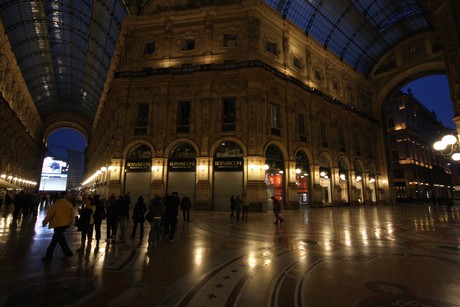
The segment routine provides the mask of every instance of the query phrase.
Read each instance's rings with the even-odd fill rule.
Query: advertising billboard
[[[52,157],[46,157],[43,162],[42,169],[40,184],[39,191],[65,191],[67,186],[67,179],[68,169],[69,165],[64,161],[60,160],[56,160]]]

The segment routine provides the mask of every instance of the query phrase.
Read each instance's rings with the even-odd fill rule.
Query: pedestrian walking
[[[133,210],[133,217],[132,215],[133,223],[133,229],[131,234],[131,238],[134,238],[136,233],[137,227],[138,223],[140,227],[140,239],[144,238],[143,237],[144,231],[144,226],[145,218],[144,214],[146,213],[147,209],[144,200],[143,196],[139,196]]]
[[[181,200],[181,207],[183,214],[183,221],[185,222],[190,223],[190,214],[191,202],[190,198],[186,195],[184,195]]]
[[[174,241],[175,229],[177,224],[178,216],[178,208],[180,205],[180,199],[177,192],[173,192],[172,195],[166,195],[164,202],[165,207],[164,224],[164,228],[165,234],[169,239],[170,241]]]
[[[163,203],[161,198],[159,194],[155,194],[149,205],[147,216],[147,219],[150,224],[150,229],[148,241],[149,245],[160,240],[161,236],[161,227],[163,222],[165,211]]]
[[[284,218],[280,215],[281,213],[281,202],[274,196],[271,197],[271,198],[273,202],[273,209],[275,216],[275,220],[274,224],[278,225],[284,222]]]
[[[55,248],[57,244],[59,244],[66,258],[74,256],[73,255],[72,251],[69,249],[64,233],[69,226],[73,224],[74,218],[74,209],[72,205],[66,198],[66,193],[61,193],[59,199],[49,208],[45,217],[42,223],[43,226],[46,226],[49,222],[49,228],[54,228],[54,233],[51,241],[47,249],[45,257],[42,258],[42,262],[48,263],[52,260]]]

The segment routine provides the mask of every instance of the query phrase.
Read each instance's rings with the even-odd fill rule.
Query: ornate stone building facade
[[[42,122],[24,81],[20,70],[18,66],[2,24],[0,23],[0,101],[0,188],[31,189],[36,188],[41,169],[42,154],[44,150],[41,137]]]
[[[87,153],[90,173],[111,165],[111,174],[99,174],[100,190],[118,193],[127,192],[149,198],[155,193],[165,194],[174,191],[193,196],[196,209],[228,210],[230,195],[247,193],[255,210],[266,210],[267,200],[273,195],[282,200],[289,209],[304,204],[319,206],[352,205],[389,202],[388,183],[379,114],[371,109],[372,83],[313,40],[306,40],[302,30],[285,21],[273,10],[257,1],[246,1],[241,4],[214,6],[182,10],[179,6],[161,8],[153,5],[144,9],[142,16],[125,17],[118,53],[114,59],[115,71],[104,101],[94,125]]]
[[[47,137],[58,128],[69,127],[80,131],[88,141],[86,170],[90,186],[97,186],[103,194],[128,192],[145,197],[175,191],[193,196],[195,208],[226,210],[229,195],[248,193],[254,209],[265,210],[268,197],[275,194],[289,209],[305,204],[320,206],[388,203],[395,198],[389,186],[381,119],[384,105],[397,89],[418,77],[434,73],[447,73],[452,91],[453,107],[458,121],[459,38],[457,14],[460,10],[457,1],[417,1],[424,12],[415,10],[408,14],[393,14],[400,3],[392,2],[386,6],[390,24],[397,30],[373,28],[377,15],[354,19],[363,7],[355,2],[332,9],[310,3],[302,8],[295,2],[251,0],[199,1],[118,1],[109,6],[100,2],[78,7],[80,19],[61,19],[62,23],[50,23],[39,15],[57,8],[48,3],[6,2],[0,13],[7,27],[1,31],[0,82],[2,97],[1,176],[29,184],[37,180]],[[321,43],[314,40],[307,30],[321,31],[321,21],[305,13],[296,24],[286,16],[308,8],[318,13],[339,13],[330,18]],[[355,26],[355,32],[375,33],[375,37],[358,39],[354,33],[348,33],[341,53],[329,51],[341,44],[339,32],[345,17]],[[363,72],[359,65],[374,46],[368,42],[383,42],[382,36],[391,33],[400,37],[384,46]],[[69,38],[80,37],[82,24],[87,25],[89,41]],[[357,59],[351,64],[345,58],[351,43]],[[21,15],[19,11],[29,12],[36,3],[35,15]],[[64,16],[72,7],[60,2]],[[74,35],[61,39],[63,29]],[[73,61],[43,61],[54,57]],[[377,2],[373,2],[368,10],[378,10]],[[20,36],[34,31],[36,37]],[[90,15],[88,23],[79,22]],[[308,21],[303,28],[298,24]]]
[[[390,187],[394,192],[397,201],[411,202],[416,201],[430,201],[434,198],[439,199],[450,199],[453,195],[451,159],[434,151],[432,146],[441,136],[450,133],[451,129],[443,126],[437,119],[436,115],[421,104],[412,94],[399,92],[386,104],[385,117],[385,134],[390,180]]]

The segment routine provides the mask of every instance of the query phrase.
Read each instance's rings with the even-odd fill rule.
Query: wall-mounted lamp
[[[375,178],[370,178],[369,181],[370,183],[374,183],[375,182]]]
[[[104,167],[101,167],[100,171],[102,172],[106,172],[107,171],[107,167],[103,166]]]
[[[263,166],[264,170],[268,170],[269,168],[270,167],[266,164]]]
[[[6,174],[2,174],[0,177],[0,178],[5,179],[6,178]]]
[[[342,180],[346,180],[346,175],[342,173],[342,174],[339,175],[339,178]]]
[[[159,169],[159,167],[155,165],[151,167],[152,171],[157,172]]]
[[[301,169],[298,168],[295,170],[296,174],[300,174],[301,173]]]
[[[204,165],[200,165],[199,168],[200,171],[204,171],[205,168]]]
[[[255,168],[255,165],[254,164],[250,164],[249,167],[249,168],[252,172]]]
[[[356,181],[361,181],[362,179],[362,177],[360,176],[356,176]]]
[[[109,166],[108,169],[110,171],[112,171],[116,168],[113,166]]]

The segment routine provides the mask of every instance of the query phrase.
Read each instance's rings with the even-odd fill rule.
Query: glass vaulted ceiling
[[[266,0],[265,2],[280,13],[283,17],[297,25],[308,35],[312,37],[355,69],[367,75],[384,53],[400,42],[416,34],[431,31],[431,27],[416,0]]]
[[[128,14],[121,0],[45,0],[35,1],[13,0],[0,0],[0,18],[3,23],[18,64],[39,112],[42,118],[57,112],[72,112],[82,116],[91,122],[94,118],[115,47],[121,28],[122,19]]]
[[[15,0],[0,0],[0,15],[19,65],[42,118],[60,111],[73,112],[83,116],[91,122],[94,118],[114,50],[121,28],[122,19],[128,14],[122,0],[39,0],[35,1]],[[382,55],[398,43],[416,34],[432,30],[416,0],[264,0],[267,4],[277,11],[285,18],[291,21],[355,69],[365,74],[369,72]],[[214,5],[220,1],[203,1],[201,5]],[[143,7],[149,0],[137,0],[138,6]]]

